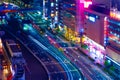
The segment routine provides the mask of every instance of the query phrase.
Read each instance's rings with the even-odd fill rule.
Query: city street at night
[[[0,0],[0,80],[120,80],[120,0]]]

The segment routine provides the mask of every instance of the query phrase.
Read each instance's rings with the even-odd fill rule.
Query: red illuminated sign
[[[92,4],[92,0],[84,0],[84,8],[88,8],[90,4],[91,5]]]

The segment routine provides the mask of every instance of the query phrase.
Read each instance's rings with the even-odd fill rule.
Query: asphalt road
[[[25,65],[26,73],[26,80],[48,80],[48,75],[46,71],[39,61],[23,46],[21,46],[21,47],[23,51],[23,55],[27,63],[26,67]]]

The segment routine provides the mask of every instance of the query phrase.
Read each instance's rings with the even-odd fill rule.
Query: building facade
[[[70,41],[76,42],[80,42],[80,40],[78,34],[79,29],[77,28],[80,26],[77,26],[77,17],[80,17],[78,16],[77,15],[77,4],[76,0],[69,0],[71,1],[67,0],[61,0],[59,7],[60,8],[59,12],[60,16],[59,14],[59,20],[62,27],[63,29],[64,27],[64,35],[66,38],[67,39]]]
[[[120,54],[120,31],[119,26],[120,18],[120,14],[119,9],[117,5],[119,5],[119,2],[117,0],[115,1],[116,0],[111,0],[110,2],[109,0],[103,5],[107,5],[109,6],[111,6],[106,8],[105,6],[102,6],[97,3],[98,4],[97,6],[96,3],[93,3],[89,8],[84,8],[84,17],[85,15],[84,24],[84,31],[85,35],[87,38],[87,42],[86,42],[90,49],[88,50],[90,51],[95,55],[101,56],[100,55],[101,55],[103,59],[105,59],[103,55],[107,56],[106,55],[110,57],[119,63],[120,63],[120,58],[119,60]],[[92,57],[95,59],[96,57],[97,56]],[[92,45],[92,48],[89,46]],[[109,3],[109,5],[108,5],[108,1]],[[89,38],[90,40],[90,41],[88,40]],[[98,45],[95,44],[97,43]],[[97,54],[101,54],[99,55]],[[114,1],[114,4],[113,2]],[[98,46],[99,45],[101,46]],[[97,51],[98,50],[100,51]]]
[[[86,38],[84,42],[82,42],[88,46],[88,48],[87,48],[89,52],[88,55],[93,59],[97,61],[97,63],[103,64],[104,62],[104,61],[106,54],[105,47],[106,49],[106,42],[108,41],[104,41],[107,37],[108,35],[103,33],[107,32],[106,31],[105,27],[104,26],[105,21],[104,23],[104,21],[106,17],[107,14],[103,14],[102,12],[106,10],[100,7],[94,6],[94,9],[91,5],[91,7],[87,8],[84,9],[84,17],[85,15],[84,22],[84,28],[85,38]],[[99,10],[101,9],[101,12],[97,12],[96,9],[100,9]]]

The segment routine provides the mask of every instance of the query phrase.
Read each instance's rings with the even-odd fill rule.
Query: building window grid
[[[118,27],[109,26],[109,30],[110,30],[120,33],[120,28]]]
[[[120,44],[120,40],[119,42],[120,36],[120,26],[115,26],[109,25],[109,36],[111,34],[119,39],[110,38],[110,40],[112,40],[117,43]],[[115,22],[114,21],[114,23],[115,23]]]

